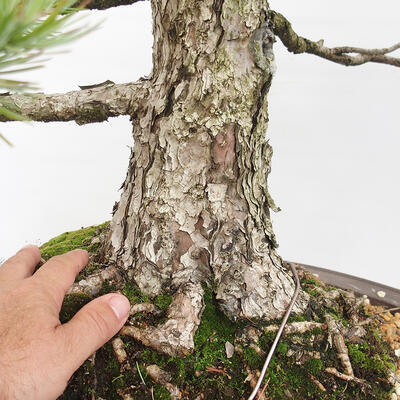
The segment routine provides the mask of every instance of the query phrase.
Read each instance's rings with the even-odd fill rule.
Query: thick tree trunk
[[[146,332],[146,337],[158,343],[170,340],[171,334],[180,336],[172,353],[183,353],[192,346],[192,337],[198,325],[202,309],[202,283],[210,281],[223,311],[232,319],[243,317],[268,319],[281,317],[288,305],[294,290],[294,282],[276,252],[276,242],[272,229],[269,210],[275,208],[267,187],[272,151],[266,137],[268,117],[267,96],[274,70],[272,47],[274,39],[266,21],[267,3],[263,0],[153,0],[152,4],[154,23],[154,49],[150,96],[142,101],[132,117],[134,144],[120,202],[115,208],[108,241],[108,256],[150,297],[167,291],[175,295],[169,313],[170,320],[164,325]],[[308,298],[302,293],[297,303],[296,311],[303,310]]]

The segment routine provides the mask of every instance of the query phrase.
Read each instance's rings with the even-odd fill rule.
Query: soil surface
[[[367,296],[359,296],[349,290],[338,289],[307,271],[298,267],[302,289],[310,294],[309,307],[303,315],[292,315],[274,354],[257,400],[305,399],[332,400],[357,399],[400,400],[400,314],[396,309],[373,305]],[[198,400],[207,399],[247,399],[255,384],[281,321],[254,321],[245,317],[234,323],[221,313],[211,285],[205,285],[205,307],[199,328],[195,336],[194,349],[184,358],[171,357],[144,346],[131,337],[119,334],[89,358],[74,375],[61,399],[93,400],[188,399]],[[72,318],[76,311],[94,297],[113,291],[123,292],[130,300],[132,305],[131,315],[126,325],[140,329],[165,322],[171,296],[167,293],[152,299],[142,294],[134,284],[102,273],[113,266],[105,265],[101,252],[101,241],[107,228],[106,224],[60,235],[42,246],[43,259],[81,246],[90,252],[90,264],[77,279],[75,288],[87,288],[83,284],[105,276],[96,294],[72,292],[66,296],[60,318],[64,322]]]

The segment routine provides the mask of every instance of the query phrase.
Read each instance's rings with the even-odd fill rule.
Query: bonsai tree
[[[271,167],[272,149],[267,140],[268,112],[268,94],[275,70],[273,46],[278,37],[292,53],[308,53],[345,66],[355,66],[370,62],[400,66],[400,60],[388,54],[400,47],[400,43],[384,49],[364,49],[346,46],[329,48],[321,41],[316,42],[298,35],[284,16],[270,8],[266,1],[252,0],[182,0],[152,1],[154,46],[153,51],[153,69],[150,76],[135,82],[117,84],[109,81],[64,94],[48,95],[44,94],[28,95],[11,93],[0,97],[0,105],[5,111],[0,121],[10,121],[17,115],[36,121],[75,121],[79,124],[105,121],[110,117],[130,115],[134,142],[120,201],[113,207],[113,216],[103,243],[105,269],[75,286],[72,291],[94,293],[100,282],[111,279],[135,285],[149,300],[166,293],[173,296],[164,322],[142,327],[127,327],[121,332],[159,351],[174,357],[186,355],[194,348],[194,337],[204,310],[204,285],[211,287],[221,311],[231,320],[247,319],[264,321],[281,318],[289,305],[295,286],[292,274],[277,252],[277,245],[269,213],[277,209],[268,191],[268,177]],[[93,0],[86,7],[101,9],[137,2],[133,0]],[[302,290],[293,309],[297,313],[303,313],[309,305],[310,295]]]

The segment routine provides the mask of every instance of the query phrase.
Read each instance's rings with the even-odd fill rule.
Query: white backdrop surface
[[[270,92],[270,115],[269,138],[274,149],[273,168],[270,178],[270,190],[282,211],[272,216],[280,247],[280,253],[285,259],[321,266],[356,275],[400,288],[399,234],[400,116],[399,105],[400,69],[382,65],[370,65],[348,68],[308,55],[292,55],[287,52],[278,40],[275,47],[278,70]],[[13,149],[0,143],[0,259],[8,256],[26,243],[41,243],[60,233],[109,220],[113,202],[119,199],[118,189],[124,178],[132,139],[129,118],[121,117],[102,124],[94,124],[80,127],[73,123],[2,124],[1,131],[15,144]],[[96,32],[69,47],[69,52],[54,56],[45,69],[29,73],[22,77],[38,82],[45,93],[76,90],[77,86],[105,81],[128,82],[148,74],[151,69],[151,17],[149,4],[144,1],[132,6],[115,8],[104,12],[92,12],[87,21],[105,20]],[[300,34],[314,40],[325,39],[326,46],[351,45],[365,47],[384,47],[400,40],[400,5],[397,0],[387,0],[378,7],[372,0],[335,1],[309,0],[298,2],[287,0],[271,1],[270,5],[292,21],[294,29]]]

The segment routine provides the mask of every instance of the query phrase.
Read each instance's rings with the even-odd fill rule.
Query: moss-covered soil
[[[211,288],[205,287],[205,308],[200,326],[195,337],[195,349],[183,359],[159,354],[128,337],[121,337],[130,363],[119,365],[110,342],[99,350],[75,373],[61,399],[106,399],[168,399],[173,398],[165,387],[153,382],[145,369],[154,363],[172,376],[171,383],[179,389],[183,399],[247,399],[251,391],[251,383],[255,381],[276,334],[267,331],[266,326],[279,325],[280,321],[257,322],[244,319],[236,323],[231,322],[219,311]],[[265,377],[266,386],[263,399],[338,399],[393,399],[393,385],[389,378],[397,369],[398,360],[391,345],[382,336],[382,322],[380,318],[372,318],[370,323],[364,325],[365,332],[360,338],[356,335],[345,338],[355,377],[362,381],[345,381],[324,370],[330,366],[343,373],[343,367],[334,345],[329,343],[326,325],[301,333],[283,335]],[[354,310],[349,309],[346,292],[325,285],[307,273],[302,273],[302,286],[311,296],[310,306],[304,315],[291,316],[290,321],[311,321],[325,323],[326,314],[330,315],[343,326],[350,328],[354,323],[354,311],[359,322],[367,318],[375,311],[365,301]],[[42,245],[42,255],[44,259],[77,248],[86,248],[91,254],[90,264],[78,279],[82,278],[103,266],[99,238],[103,237],[108,223],[63,234]],[[154,325],[164,320],[171,300],[170,295],[162,295],[151,300],[157,307],[158,312],[154,314],[138,314],[131,318],[129,323],[136,326]],[[118,289],[105,281],[101,294],[120,289],[133,304],[151,301],[132,283],[127,283]],[[60,317],[62,322],[69,320],[79,308],[92,299],[85,295],[69,295],[64,302]],[[227,341],[235,346],[234,355],[229,359],[226,350]]]

